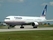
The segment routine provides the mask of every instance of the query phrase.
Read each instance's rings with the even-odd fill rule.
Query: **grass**
[[[9,27],[7,26],[0,26],[0,29],[7,29]]]
[[[45,31],[47,30],[43,31],[39,30],[41,31],[24,31],[12,32],[4,32],[0,33],[0,40],[53,40],[53,30],[49,30]]]

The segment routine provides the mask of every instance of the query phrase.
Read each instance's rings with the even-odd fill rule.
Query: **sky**
[[[48,6],[46,16],[47,19],[53,19],[53,0],[0,0],[0,21],[3,21],[7,15],[8,16],[14,15],[17,16],[41,16],[41,14],[43,10],[45,5],[47,4]]]

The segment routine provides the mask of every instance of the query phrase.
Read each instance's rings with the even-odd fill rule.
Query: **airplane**
[[[39,24],[38,22],[43,22],[47,21],[46,18],[47,6],[46,4],[45,7],[43,11],[41,16],[40,17],[36,17],[26,16],[7,16],[4,20],[4,22],[8,25],[9,25],[8,29],[10,29],[10,27],[15,27],[17,25],[21,25],[20,29],[21,28],[24,28],[24,26],[22,25],[29,24],[33,26],[33,28],[37,28]],[[49,19],[49,21],[50,21],[50,20]]]

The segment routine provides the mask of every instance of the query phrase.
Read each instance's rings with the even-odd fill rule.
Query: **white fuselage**
[[[7,19],[3,20],[8,24],[9,23],[10,24],[14,24],[15,22],[15,26],[17,24],[27,23],[38,22],[42,22],[46,20],[45,17],[35,17],[23,16],[9,16],[5,18]]]

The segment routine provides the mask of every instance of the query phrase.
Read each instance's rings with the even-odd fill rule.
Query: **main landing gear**
[[[20,28],[24,28],[24,26],[22,24]]]
[[[37,28],[38,27],[34,25],[33,28]]]

